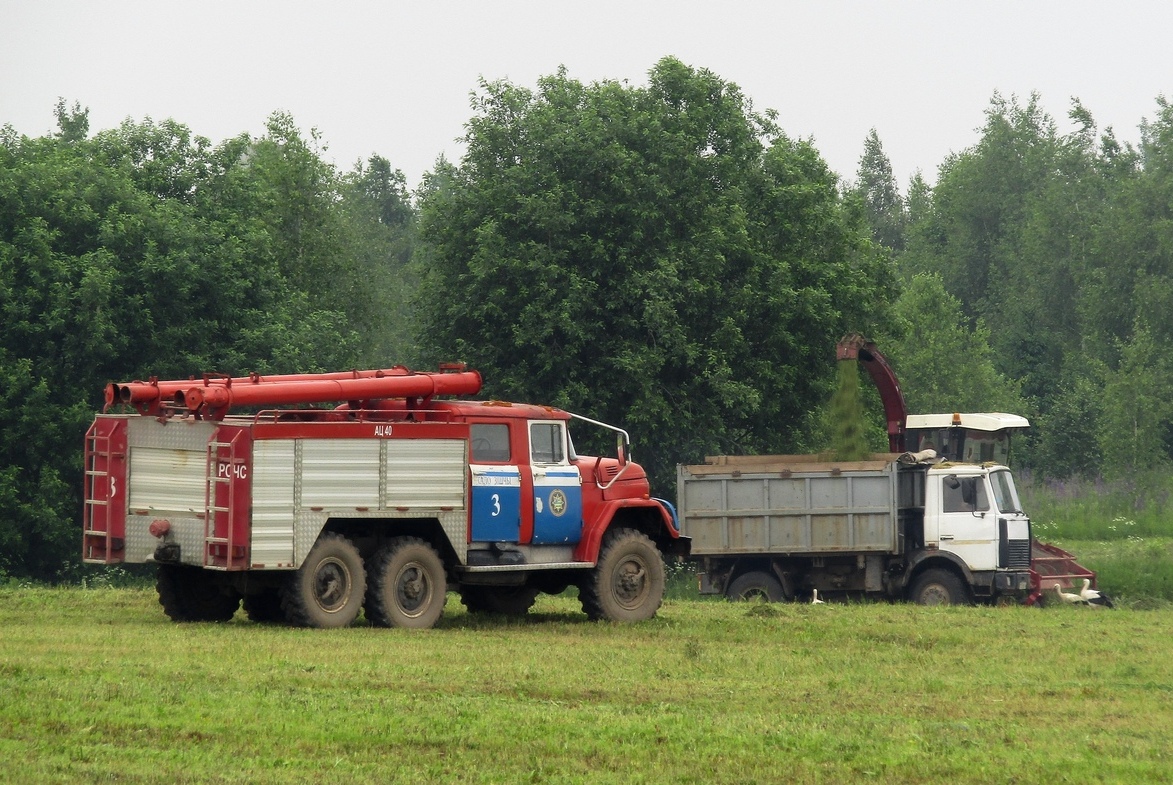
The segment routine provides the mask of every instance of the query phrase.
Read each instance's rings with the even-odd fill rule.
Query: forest
[[[1014,466],[1038,488],[1088,483],[1122,489],[1136,508],[1165,509],[1173,460],[1173,363],[1160,348],[1173,328],[1173,107],[1159,95],[1135,145],[1098,126],[1089,110],[1073,99],[1062,132],[1040,98],[991,97],[978,143],[943,160],[932,177],[897,183],[876,131],[864,139],[857,172],[832,173],[812,141],[791,137],[731,81],[667,57],[651,68],[646,84],[581,83],[560,69],[531,87],[484,80],[475,89],[460,162],[441,161],[412,189],[391,159],[376,155],[346,171],[325,160],[321,136],[282,112],[269,116],[264,134],[211,142],[177,120],[127,120],[115,129],[91,130],[86,107],[58,100],[56,133],[34,139],[0,127],[0,576],[59,582],[79,579],[83,436],[110,381],[220,373],[289,373],[462,361],[483,372],[486,396],[554,405],[625,427],[661,496],[674,495],[674,466],[713,454],[816,451],[828,447],[837,339],[853,331],[874,339],[897,370],[911,411],[1008,411],[1029,416],[1033,429],[1015,448]],[[878,399],[869,403],[875,447],[885,444]]]

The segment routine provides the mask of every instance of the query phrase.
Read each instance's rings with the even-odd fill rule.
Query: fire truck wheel
[[[524,616],[533,605],[539,592],[538,588],[528,585],[520,586],[461,586],[461,601],[470,613],[489,613],[510,616]]]
[[[780,582],[770,574],[759,571],[752,571],[744,574],[735,579],[726,590],[726,595],[729,599],[737,601],[758,601],[779,602],[783,597],[783,588]]]
[[[580,586],[580,598],[584,612],[593,620],[604,620],[628,622],[640,621],[652,618],[662,603],[665,584],[665,570],[662,556],[647,536],[635,530],[622,528],[608,534],[601,549],[596,566]]]
[[[371,586],[366,605],[366,616],[376,626],[412,628],[430,628],[437,622],[443,611],[446,599],[447,580],[444,566],[436,551],[424,540],[413,537],[400,537],[393,540],[377,554],[372,566]]]
[[[282,593],[282,607],[289,622],[295,625],[320,628],[346,627],[353,622],[362,606],[365,586],[365,573],[360,553],[348,539],[338,534],[324,533],[319,538],[302,565],[290,578]]]
[[[960,578],[954,573],[945,569],[929,569],[919,576],[914,583],[909,598],[918,605],[963,605],[970,604],[968,593]]]
[[[224,622],[232,618],[240,604],[240,595],[226,587],[221,586],[211,574],[199,567],[184,565],[162,564],[158,566],[156,586],[160,603],[168,617],[177,622]]]
[[[244,595],[243,606],[249,620],[260,623],[266,623],[282,621],[285,617],[281,602],[281,593],[275,589],[268,589],[258,593]]]

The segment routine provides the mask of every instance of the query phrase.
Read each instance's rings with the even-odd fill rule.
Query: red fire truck
[[[321,374],[135,382],[107,386],[106,407],[86,433],[83,556],[88,564],[156,563],[159,599],[167,615],[178,622],[228,620],[242,604],[249,617],[315,627],[349,626],[362,609],[375,626],[430,627],[441,617],[448,589],[457,591],[470,611],[522,614],[540,592],[558,593],[577,585],[584,611],[592,619],[633,621],[651,618],[662,603],[666,557],[687,557],[690,540],[680,535],[671,503],[652,498],[644,469],[630,459],[628,434],[624,430],[554,408],[497,401],[440,400],[479,393],[482,377],[460,365],[424,374],[401,368]],[[571,425],[608,430],[616,446],[612,458],[578,455],[570,435]]]

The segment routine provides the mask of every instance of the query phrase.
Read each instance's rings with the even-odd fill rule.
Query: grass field
[[[446,615],[435,630],[413,632],[359,627],[330,631],[256,625],[239,617],[229,624],[176,625],[165,619],[150,589],[11,588],[0,589],[0,754],[6,782],[476,783],[1069,782],[1160,782],[1173,780],[1173,609],[1099,611],[1082,608],[925,608],[901,604],[753,605],[670,599],[653,622],[627,626],[586,622],[574,597],[542,597],[526,620],[470,617],[451,595]]]

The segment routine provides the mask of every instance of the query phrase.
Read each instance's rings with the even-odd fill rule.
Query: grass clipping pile
[[[855,359],[838,360],[838,386],[831,402],[830,410],[832,441],[832,451],[835,461],[854,461],[866,459],[870,454],[866,439],[858,366]]]

